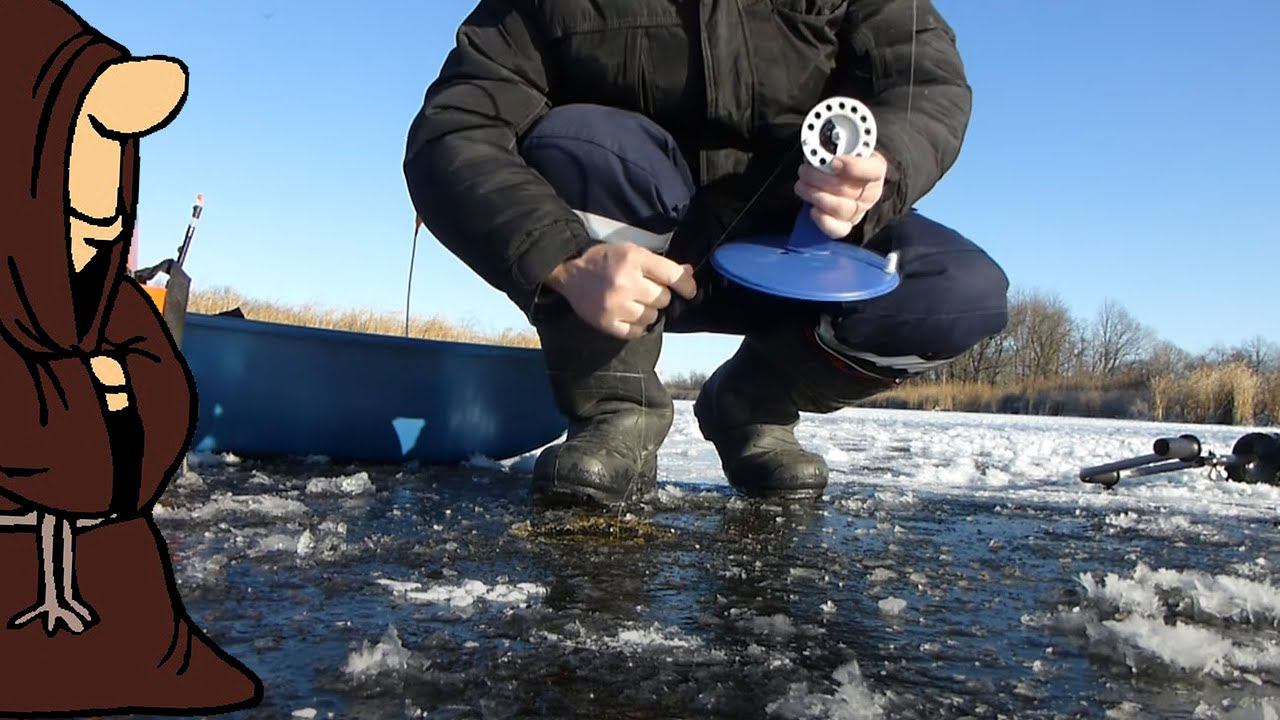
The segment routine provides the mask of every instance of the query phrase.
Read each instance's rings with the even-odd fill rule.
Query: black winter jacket
[[[800,203],[793,192],[800,121],[820,99],[837,94],[859,98],[873,110],[879,130],[878,147],[891,161],[884,199],[849,239],[861,242],[928,192],[956,160],[969,119],[972,98],[952,30],[928,0],[863,0],[481,0],[458,31],[455,43],[410,129],[404,166],[411,198],[426,226],[445,247],[528,312],[549,271],[593,244],[580,220],[518,153],[519,137],[554,106],[587,101],[644,113],[673,134],[694,173],[700,191],[679,232],[703,235],[702,251],[678,260],[697,262],[726,224],[782,164],[794,163],[779,174],[733,234],[788,228]]]

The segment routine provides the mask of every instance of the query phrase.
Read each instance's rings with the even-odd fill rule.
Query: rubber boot
[[[825,350],[812,334],[799,329],[748,336],[733,357],[716,370],[703,386],[693,409],[704,438],[714,443],[728,482],[742,494],[760,499],[803,500],[820,498],[828,480],[828,468],[822,456],[805,450],[793,434],[801,412],[830,413],[895,385],[900,381],[864,370]]]
[[[533,499],[539,505],[566,506],[609,506],[643,498],[656,488],[657,453],[671,426],[673,415],[672,398],[654,372],[662,342],[661,324],[639,339],[629,341],[612,338],[585,324],[570,310],[550,322],[537,324],[555,398],[561,412],[570,420],[567,441],[544,450],[534,466]]]

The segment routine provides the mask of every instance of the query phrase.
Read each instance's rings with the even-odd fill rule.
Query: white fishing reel
[[[827,99],[817,105],[808,113],[801,128],[800,137],[804,158],[812,166],[825,172],[830,172],[830,164],[839,156],[869,157],[875,150],[877,139],[877,128],[875,119],[869,108],[859,101],[848,97],[836,96]]]
[[[800,211],[789,235],[748,237],[718,247],[713,253],[712,263],[721,274],[738,284],[759,292],[791,299],[821,302],[846,302],[871,299],[892,292],[900,283],[897,253],[883,257],[862,247],[827,237],[812,219],[809,206],[805,205]],[[852,98],[837,96],[821,101],[806,115],[801,128],[801,148],[806,162],[820,171],[830,173],[833,161],[840,156],[869,157],[875,150],[878,133],[874,116],[866,105]]]

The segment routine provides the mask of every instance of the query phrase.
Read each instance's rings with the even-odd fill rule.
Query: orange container
[[[165,288],[144,285],[143,288],[151,299],[154,305],[163,313],[168,290]]]

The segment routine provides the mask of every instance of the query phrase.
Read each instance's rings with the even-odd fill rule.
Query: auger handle
[[[1084,482],[1103,485],[1108,488],[1112,487],[1120,481],[1120,472],[1132,469],[1134,476],[1142,476],[1166,473],[1205,465],[1200,439],[1192,435],[1181,436],[1160,438],[1153,443],[1153,453],[1128,459],[1085,468],[1080,471],[1080,480]]]
[[[1200,457],[1202,453],[1201,441],[1194,435],[1182,435],[1177,437],[1160,438],[1153,443],[1153,452],[1162,458],[1189,461]]]
[[[1110,487],[1119,482],[1119,472],[1128,470],[1163,461],[1166,457],[1156,454],[1151,454],[1085,468],[1081,470],[1079,476],[1081,481],[1089,483],[1101,484]]]

